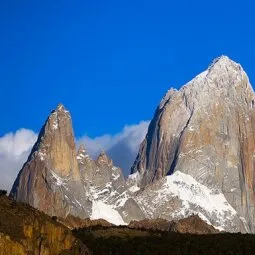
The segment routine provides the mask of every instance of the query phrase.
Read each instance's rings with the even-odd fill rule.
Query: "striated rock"
[[[245,221],[246,227],[238,230],[255,232],[255,212],[254,208],[255,202],[254,186],[255,146],[255,109],[254,92],[246,74],[240,65],[234,62],[227,57],[223,56],[214,61],[210,67],[179,90],[170,89],[160,103],[150,124],[147,135],[141,146],[131,172],[139,175],[139,185],[143,187],[167,175],[180,171],[192,176],[200,183],[212,189],[216,189],[223,193],[229,203]]]
[[[3,195],[0,199],[0,254],[6,255],[7,254],[13,254],[17,255],[30,254],[53,255],[57,255],[65,251],[74,255],[82,254],[86,255],[90,254],[88,248],[73,236],[71,231],[61,224],[51,219],[52,218],[26,204],[19,203]]]
[[[76,155],[76,151],[70,113],[60,104],[50,115],[46,121],[39,134],[38,139],[33,148],[26,163],[25,163],[13,185],[10,195],[18,201],[27,203],[52,216],[66,217],[69,213],[84,218],[89,217],[91,210],[91,203],[87,198],[86,192],[82,183]]]

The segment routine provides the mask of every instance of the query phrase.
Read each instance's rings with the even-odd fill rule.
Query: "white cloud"
[[[6,134],[2,137],[0,137],[0,176],[1,174],[0,183],[0,189],[5,189],[10,191],[13,183],[19,171],[26,160],[37,138],[37,134],[30,130],[26,129],[21,129],[13,133],[11,132]]]
[[[121,167],[124,171],[125,175],[129,174],[130,169],[135,158],[137,154],[140,144],[144,138],[147,132],[149,121],[142,121],[138,124],[134,125],[126,125],[121,132],[115,135],[111,135],[107,134],[94,138],[87,136],[81,137],[83,138],[78,139],[78,144],[83,143],[92,157],[96,157],[101,150],[105,150],[113,160],[116,165]]]
[[[101,150],[105,150],[113,160],[115,164],[123,169],[125,175],[129,174],[133,162],[137,154],[140,143],[144,138],[147,132],[149,121],[142,121],[138,124],[134,125],[126,125],[120,133],[113,135],[106,134],[98,137],[92,138],[88,136],[85,136],[77,140],[78,144],[84,143],[90,155],[95,158]],[[25,162],[37,138],[37,134],[31,130],[21,128],[14,133],[12,132],[6,134],[0,138],[0,189],[10,190],[15,179],[19,171]]]

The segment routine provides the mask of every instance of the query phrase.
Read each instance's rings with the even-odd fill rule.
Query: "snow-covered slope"
[[[230,231],[238,231],[240,224],[244,224],[237,214],[237,213],[227,201],[223,194],[218,190],[212,190],[199,183],[191,176],[178,171],[170,176],[167,176],[155,183],[149,186],[136,197],[138,203],[141,207],[146,215],[147,218],[163,218],[168,220],[184,218],[196,213],[202,219],[208,223],[221,230]]]
[[[138,171],[134,173],[129,175],[127,178],[126,183],[130,192],[133,193],[137,192],[141,189],[140,188],[138,185],[140,181],[140,175]]]
[[[126,224],[121,216],[118,211],[113,208],[113,206],[103,203],[105,202],[94,200],[93,202],[92,209],[92,213],[90,219],[94,220],[97,219],[103,219],[113,224],[118,225],[126,225]]]

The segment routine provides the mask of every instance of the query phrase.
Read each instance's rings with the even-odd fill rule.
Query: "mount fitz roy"
[[[70,113],[61,104],[51,113],[41,130],[37,140],[26,162],[20,171],[9,195],[19,201],[27,203],[52,216],[66,217],[72,215],[82,218],[98,219],[102,218],[117,225],[126,224],[133,220],[164,218],[168,220],[179,219],[195,214],[208,223],[221,230],[232,232],[255,232],[255,197],[254,188],[255,176],[254,172],[255,162],[255,101],[254,92],[247,76],[241,66],[223,55],[212,62],[209,68],[184,86],[180,90],[170,89],[161,101],[149,126],[147,134],[141,145],[130,175],[125,179],[120,168],[114,166],[112,161],[103,151],[95,161],[88,155],[84,146],[80,146],[77,151],[75,144]]]

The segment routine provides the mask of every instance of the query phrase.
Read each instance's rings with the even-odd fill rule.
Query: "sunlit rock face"
[[[170,89],[160,103],[150,124],[147,135],[141,146],[131,172],[133,174],[138,172],[140,177],[139,185],[143,187],[163,177],[178,171],[192,176],[195,180],[211,189],[219,189],[239,215],[244,218],[250,231],[254,232],[255,213],[254,206],[255,201],[254,192],[255,141],[254,137],[255,127],[255,109],[254,92],[247,76],[242,67],[224,55],[214,61],[210,67],[184,86],[180,90]]]
[[[45,212],[50,215],[55,215],[64,217],[70,214],[84,218],[89,216],[91,209],[91,203],[87,198],[86,192],[82,184],[80,172],[76,156],[76,151],[72,123],[70,114],[61,103],[49,116],[41,130],[37,141],[34,146],[28,159],[21,170],[11,190],[10,195],[19,201],[27,203],[40,210]]]

